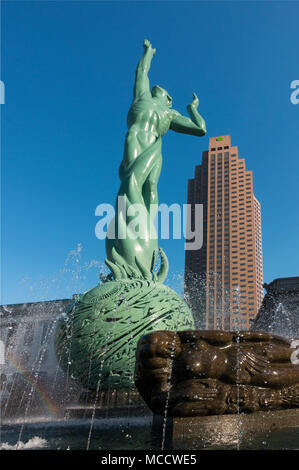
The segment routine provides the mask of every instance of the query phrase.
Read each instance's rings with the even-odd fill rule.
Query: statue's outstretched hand
[[[143,45],[143,46],[145,50],[145,51],[149,50],[151,51],[154,56],[156,52],[156,49],[152,47],[152,46],[149,40],[145,39]]]
[[[197,109],[199,104],[199,100],[196,94],[197,93],[193,93],[193,101],[191,103],[188,107],[191,107]]]
[[[198,113],[198,109],[199,101],[197,96],[196,93],[193,93],[193,99],[191,103],[187,106],[187,110],[191,119],[193,123],[196,127],[196,133],[192,132],[194,136],[195,135],[203,136],[207,133],[206,128],[205,122],[201,115]],[[194,127],[193,125],[192,130],[193,132]]]

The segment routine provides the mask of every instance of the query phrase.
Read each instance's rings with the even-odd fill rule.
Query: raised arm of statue
[[[191,135],[200,136],[204,136],[206,133],[206,127],[205,122],[201,115],[198,113],[197,109],[199,102],[196,94],[194,92],[193,96],[193,100],[191,104],[187,106],[187,109],[191,118],[191,119],[182,115],[176,111],[174,112],[174,116],[170,125],[171,129],[177,132]]]
[[[144,53],[138,64],[136,71],[136,74],[134,88],[134,100],[138,99],[146,92],[150,93],[150,86],[148,76],[148,74],[153,56],[155,55],[156,49],[153,49],[151,44],[148,40],[144,40],[144,44],[143,45],[144,49]]]

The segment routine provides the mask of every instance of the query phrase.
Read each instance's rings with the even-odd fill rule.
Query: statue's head
[[[153,87],[151,93],[154,98],[158,98],[164,105],[170,108],[172,105],[172,98],[165,89],[162,88],[156,85],[156,86]]]

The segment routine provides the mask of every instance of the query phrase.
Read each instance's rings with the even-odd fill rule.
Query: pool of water
[[[151,440],[151,420],[140,419],[136,418],[134,421],[114,418],[105,420],[95,420],[92,426],[90,421],[75,420],[66,422],[62,421],[56,422],[34,423],[28,423],[23,426],[21,435],[20,437],[21,424],[1,425],[1,440],[0,449],[15,448],[65,450],[82,450],[86,449],[95,450],[107,449],[111,450],[136,449],[152,449]]]
[[[112,418],[114,419],[96,419],[91,427],[91,421],[74,420],[53,422],[46,422],[28,423],[23,426],[17,423],[1,425],[1,440],[0,449],[36,449],[59,450],[82,450],[86,449],[95,450],[156,450],[160,448],[158,444],[152,441],[151,432],[151,419],[144,418],[124,419]],[[270,449],[279,450],[284,449],[299,450],[299,426],[257,435],[250,440],[242,438],[233,446],[212,446],[207,449],[249,449],[253,450]]]

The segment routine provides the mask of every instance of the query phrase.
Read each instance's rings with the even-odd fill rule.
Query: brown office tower
[[[245,160],[238,157],[238,148],[232,145],[230,136],[209,138],[209,151],[204,151],[201,165],[196,166],[194,178],[188,181],[188,204],[192,205],[191,218],[191,227],[195,228],[194,221],[194,204],[203,204],[203,244],[200,250],[185,250],[185,294],[196,320],[198,329],[249,329],[251,321],[255,318],[263,298],[263,273],[261,227],[261,212],[260,205],[253,193],[253,172],[246,170]]]

